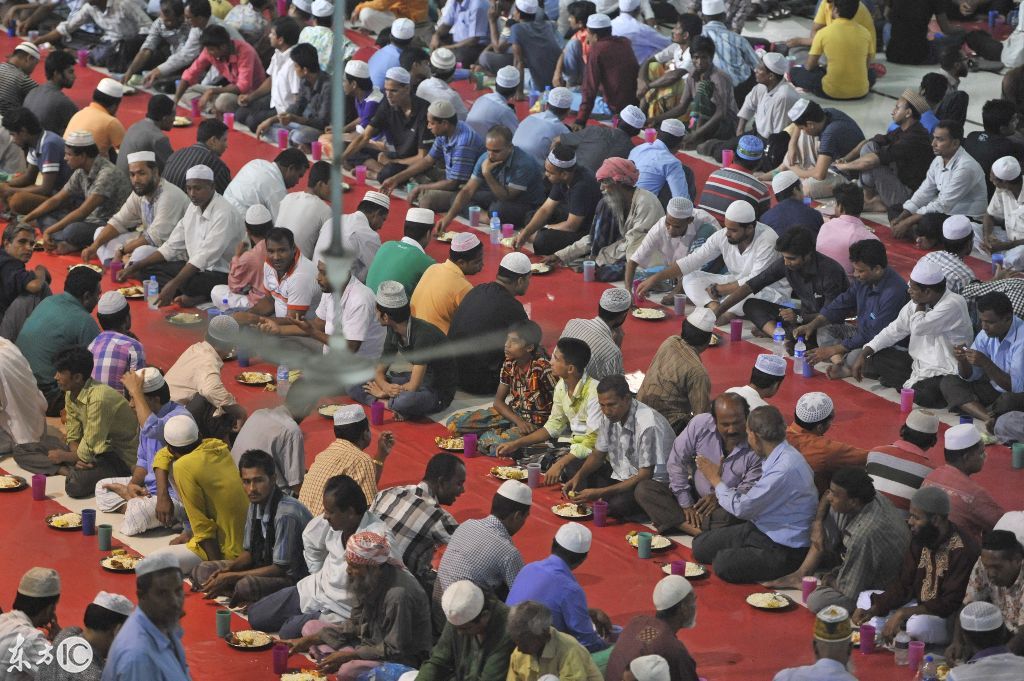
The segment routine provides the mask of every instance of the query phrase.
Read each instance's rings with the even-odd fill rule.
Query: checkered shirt
[[[441,560],[434,592],[434,599],[439,601],[446,588],[457,581],[470,580],[495,592],[503,585],[509,589],[524,564],[522,556],[512,541],[505,526],[493,514],[483,518],[467,520],[455,530]]]
[[[136,339],[115,331],[103,331],[87,346],[94,358],[94,366],[91,378],[96,381],[107,385],[121,393],[124,389],[122,376],[129,371],[136,371],[146,366],[143,345]]]
[[[425,482],[415,485],[392,487],[379,492],[369,511],[380,518],[390,529],[395,539],[392,554],[400,554],[405,565],[413,574],[419,577],[430,572],[435,551],[442,544],[448,544],[458,524],[452,516],[440,506]]]

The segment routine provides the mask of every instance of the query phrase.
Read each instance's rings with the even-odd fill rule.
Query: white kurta
[[[0,453],[10,452],[15,445],[39,442],[44,434],[46,426],[45,415],[47,404],[37,385],[28,362],[14,343],[0,337]]]
[[[205,210],[191,204],[168,238],[158,249],[167,262],[186,260],[201,271],[229,272],[231,259],[238,243],[246,237],[243,217],[222,195],[215,194]]]

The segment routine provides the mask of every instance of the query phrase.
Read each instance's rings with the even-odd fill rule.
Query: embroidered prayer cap
[[[805,98],[802,98],[792,105],[787,114],[791,121],[796,121],[804,114],[809,105],[809,100]]]
[[[621,288],[609,288],[602,293],[599,304],[601,308],[609,312],[616,313],[626,312],[630,308],[632,301],[632,297],[629,291]]]
[[[438,99],[431,103],[428,108],[427,111],[429,115],[436,119],[449,119],[456,116],[456,113],[454,107],[450,101],[446,99]]]
[[[787,365],[785,358],[774,354],[759,354],[755,361],[754,367],[764,373],[772,376],[783,377],[786,375]]]
[[[565,87],[556,87],[549,92],[548,99],[549,106],[565,109],[570,107],[573,99],[573,95],[572,91]]]
[[[459,232],[452,239],[450,248],[454,252],[461,253],[469,251],[481,244],[480,240],[475,234],[468,232]]]
[[[198,164],[186,170],[186,180],[200,180],[212,182],[214,181],[214,174],[211,168],[202,164]]]
[[[207,328],[207,335],[213,339],[222,343],[228,344],[232,344],[237,341],[239,333],[239,326],[236,320],[230,315],[218,315],[209,321]]]
[[[981,434],[973,424],[960,424],[947,429],[944,435],[944,448],[947,450],[965,450],[973,447],[981,441]]]
[[[119,82],[111,78],[103,78],[96,87],[96,90],[111,97],[119,99],[124,96],[123,85]]]
[[[686,134],[686,127],[678,118],[668,118],[662,122],[659,129],[663,132],[678,137],[684,137]]]
[[[814,628],[814,639],[826,642],[837,642],[851,639],[852,633],[852,628],[849,613],[845,608],[833,605],[824,608],[817,613]]]
[[[432,210],[424,208],[409,208],[406,214],[405,221],[420,224],[424,224],[433,225],[435,220],[435,215]]]
[[[61,595],[61,584],[59,574],[53,568],[33,567],[22,575],[18,588],[18,593],[26,596],[38,598],[46,598]]]
[[[516,8],[522,13],[531,14],[537,14],[539,7],[537,0],[516,0],[515,3]]]
[[[687,219],[693,217],[694,213],[694,207],[691,200],[683,197],[674,197],[669,200],[666,211],[669,216],[676,219]]]
[[[189,415],[184,414],[171,417],[165,424],[163,430],[164,440],[167,445],[178,447],[184,447],[195,443],[200,437],[197,425],[193,418]]]
[[[687,315],[685,319],[690,324],[701,331],[712,332],[715,326],[716,320],[716,316],[714,312],[705,307],[697,307],[694,311]]]
[[[635,128],[640,129],[644,127],[647,117],[640,108],[634,105],[628,105],[619,112],[619,116],[622,121]],[[552,99],[549,93],[549,102]]]
[[[86,147],[95,145],[95,141],[91,132],[84,130],[80,130],[65,134],[64,141],[66,146],[76,147]]]
[[[725,13],[726,11],[726,5],[724,0],[702,0],[701,5],[701,13],[705,16],[712,16]]]
[[[131,600],[123,595],[104,591],[100,591],[93,600],[92,603],[112,612],[126,616],[130,616],[134,610],[135,606]]]
[[[600,182],[606,180],[610,180],[615,183],[635,187],[639,177],[639,171],[634,162],[628,159],[619,157],[611,157],[604,160],[595,174],[595,178]]]
[[[939,419],[932,411],[918,409],[914,409],[908,415],[905,422],[906,426],[915,431],[927,434],[934,434],[938,433]]]
[[[912,270],[910,277],[912,281],[925,286],[935,285],[946,279],[940,266],[929,260],[922,258],[917,262]]]
[[[569,551],[580,554],[585,554],[589,552],[592,540],[592,534],[590,530],[579,523],[571,522],[561,526],[556,533],[555,540],[559,545]]]
[[[773,191],[776,195],[784,191],[801,180],[792,170],[786,170],[773,177],[772,182],[772,187]]]
[[[965,238],[973,233],[972,224],[969,218],[964,215],[954,215],[947,218],[943,221],[942,230],[943,236],[946,240],[953,241],[959,240]]]
[[[377,304],[386,309],[397,309],[402,308],[409,304],[409,300],[403,285],[396,281],[383,281],[379,286],[375,297]]]
[[[481,588],[469,580],[460,580],[453,583],[444,591],[441,603],[442,609],[449,623],[457,627],[471,622],[479,616],[485,605],[485,598]]]
[[[662,578],[656,585],[653,592],[653,603],[656,610],[661,611],[667,610],[684,600],[693,590],[691,583],[681,575],[669,575]]]
[[[20,51],[28,55],[37,59],[41,57],[38,47],[34,44],[30,42],[22,42],[14,48],[14,52]]]
[[[520,77],[519,70],[514,66],[509,65],[499,69],[496,75],[496,85],[505,88],[516,88],[520,83]]]
[[[670,681],[671,676],[667,662],[661,655],[645,655],[634,659],[630,662],[629,668],[636,681]]]
[[[146,557],[135,565],[135,570],[136,578],[149,574],[168,569],[175,569],[181,571],[180,562],[174,553],[167,551],[159,551]],[[175,418],[183,418],[181,417],[172,417]]]
[[[391,35],[395,38],[402,40],[407,40],[413,37],[415,29],[415,24],[411,19],[405,18],[399,18],[394,21],[391,27]]]
[[[963,630],[975,632],[987,632],[996,630],[1004,626],[1004,619],[1000,608],[995,604],[985,601],[974,601],[964,606],[960,614],[960,623]]]
[[[518,252],[513,252],[505,255],[500,262],[500,267],[516,274],[521,275],[529,274],[531,270],[531,263],[528,257],[524,253]]]
[[[390,210],[390,200],[389,196],[377,191],[370,190],[365,193],[362,200],[371,202],[382,207],[386,210]]]
[[[127,160],[129,164],[139,162],[156,163],[156,156],[154,152],[150,151],[138,151],[127,155]]]
[[[249,225],[263,225],[273,221],[273,217],[269,210],[263,204],[255,204],[247,208],[244,218],[245,223]]]
[[[999,179],[1003,181],[1011,181],[1017,179],[1021,174],[1021,167],[1019,161],[1015,158],[1011,156],[1005,156],[996,160],[992,167],[992,173]]]
[[[97,313],[107,315],[116,313],[129,306],[126,299],[119,291],[106,291],[100,298],[97,304]]]
[[[920,93],[908,88],[901,93],[900,97],[909,103],[916,111],[919,117],[924,113],[930,109],[926,99]]]
[[[497,494],[515,502],[528,506],[532,505],[532,491],[530,487],[522,482],[517,480],[507,480],[497,489]]]
[[[824,420],[834,413],[834,405],[832,399],[826,394],[822,392],[810,392],[804,394],[799,398],[795,408],[796,416],[805,423],[811,424],[818,423]]]
[[[432,51],[430,55],[430,64],[436,68],[446,70],[455,68],[456,64],[456,57],[453,51],[447,48],[441,47]]]
[[[743,135],[737,143],[736,155],[746,160],[757,160],[763,157],[764,149],[764,143],[762,139],[754,135]]]
[[[388,561],[390,554],[390,545],[386,537],[374,532],[364,531],[352,535],[346,543],[345,557],[347,562],[354,565],[377,566],[381,565]]]
[[[611,20],[606,14],[600,13],[596,13],[589,16],[587,20],[586,27],[589,29],[605,29],[611,27]]]
[[[312,15],[316,17],[328,17],[333,15],[335,9],[333,4],[327,0],[316,0],[312,3],[311,10]]]
[[[400,66],[388,68],[385,74],[385,79],[408,85],[411,81],[411,77],[408,71]]]
[[[139,377],[142,381],[142,389],[143,393],[148,394],[156,391],[167,384],[160,370],[154,367],[146,367],[136,372]]]
[[[725,213],[725,219],[742,224],[748,224],[756,221],[756,214],[752,205],[744,200],[736,200],[729,205]]]
[[[774,52],[770,52],[763,55],[762,61],[766,69],[780,76],[785,76],[789,70],[789,62],[785,55]]]
[[[333,425],[340,426],[358,423],[366,419],[366,415],[362,406],[357,404],[351,405],[340,405],[333,415]]]
[[[350,75],[356,78],[370,78],[368,63],[361,60],[349,60],[345,66],[345,74]]]
[[[931,486],[926,486],[918,489],[912,496],[910,504],[925,513],[944,516],[948,516],[950,512],[950,502],[948,494],[942,488]]]
[[[619,10],[624,13],[636,11],[640,6],[640,0],[619,0],[618,5]]]

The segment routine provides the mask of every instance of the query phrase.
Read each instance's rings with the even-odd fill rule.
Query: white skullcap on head
[[[575,553],[584,554],[589,552],[592,540],[592,534],[590,530],[579,523],[571,522],[561,526],[556,533],[555,538],[556,543],[567,550]]]
[[[394,21],[391,27],[391,35],[395,38],[402,40],[412,39],[415,29],[415,25],[413,21],[407,18],[399,18]]]
[[[759,354],[755,361],[754,367],[760,371],[768,375],[784,377],[786,375],[787,365],[785,358],[774,354]]]
[[[103,78],[96,87],[96,90],[114,98],[123,98],[123,85],[119,82],[111,78]]]
[[[368,201],[382,207],[387,210],[390,210],[390,200],[389,196],[377,191],[369,190],[364,195],[362,199],[364,201]]]
[[[328,0],[316,0],[312,3],[311,10],[311,14],[316,17],[328,17],[334,15],[334,5]]]
[[[514,66],[509,65],[499,69],[496,75],[496,85],[501,87],[508,88],[518,87],[520,80],[519,70]]]
[[[698,307],[685,318],[686,322],[698,329],[710,333],[715,328],[716,316],[714,312],[705,307]]]
[[[14,51],[20,51],[27,54],[32,57],[39,59],[41,55],[37,46],[30,42],[22,42],[14,48]]]
[[[932,411],[918,409],[914,409],[908,415],[905,421],[905,425],[909,428],[918,432],[929,434],[934,434],[938,433],[939,419]]]
[[[706,16],[711,16],[721,14],[726,12],[726,5],[724,0],[702,0],[701,5],[701,13]]]
[[[166,385],[166,382],[160,370],[154,367],[146,367],[136,372],[139,377],[142,381],[142,389],[143,393],[152,393]]]
[[[455,54],[452,50],[442,47],[432,51],[430,55],[430,64],[437,68],[445,70],[454,68],[457,62]]]
[[[780,76],[784,76],[788,73],[789,67],[789,61],[785,56],[779,53],[771,52],[763,55],[762,60],[765,67],[770,71]]]
[[[126,616],[130,616],[134,610],[135,606],[130,599],[122,595],[104,591],[100,591],[93,600],[92,603],[111,611]]]
[[[418,670],[412,670],[402,674],[398,679],[398,681],[416,681],[419,673]]]
[[[145,245],[139,246],[133,250],[129,257],[128,263],[133,264],[140,262],[158,250],[158,248],[147,244]]]
[[[671,217],[677,219],[685,219],[693,217],[694,213],[694,207],[692,203],[689,199],[682,197],[673,197],[668,203],[666,212]]]
[[[207,329],[208,336],[217,341],[228,344],[233,344],[237,341],[239,333],[239,326],[236,320],[230,315],[218,315],[208,322]]]
[[[784,191],[793,185],[799,182],[800,178],[792,170],[785,170],[776,175],[772,179],[772,187],[773,191],[776,195]]]
[[[560,681],[557,675],[551,674],[546,674],[539,677],[538,681]]]
[[[461,580],[453,583],[444,591],[441,603],[443,611],[449,623],[455,626],[461,626],[473,621],[483,610],[485,603],[485,598],[481,588],[469,580]]]
[[[974,601],[964,606],[959,617],[962,630],[976,632],[985,632],[997,630],[1004,625],[1004,619],[1000,608],[994,604],[986,601]]]
[[[817,423],[824,420],[834,413],[834,405],[832,399],[826,394],[822,392],[810,392],[803,395],[799,398],[795,409],[796,415],[802,422],[810,424]]]
[[[517,480],[507,480],[497,489],[497,494],[517,503],[529,506],[532,504],[532,491],[530,487],[522,482]]]
[[[529,259],[524,253],[518,252],[513,252],[505,255],[500,262],[500,267],[519,275],[525,275],[530,273],[531,269],[531,263]]]
[[[942,227],[942,232],[945,239],[950,241],[963,239],[969,235],[973,234],[972,224],[969,218],[964,215],[953,215],[944,220]]]
[[[676,137],[684,137],[686,134],[686,127],[678,118],[667,118],[660,124],[660,130]]]
[[[973,424],[960,424],[947,429],[944,435],[944,447],[948,450],[963,450],[973,447],[981,441],[981,435]]]
[[[395,67],[392,67],[386,70],[385,79],[404,84],[409,84],[411,80],[411,76],[407,70],[399,66]]]
[[[568,108],[572,105],[573,95],[572,91],[565,87],[556,87],[549,92],[548,97],[548,101],[549,105],[561,109]]]
[[[619,0],[618,5],[620,12],[629,12],[636,11],[640,6],[640,0]]]
[[[205,165],[200,164],[191,167],[186,172],[186,180],[202,180],[212,182],[214,181],[214,174],[212,169]]]
[[[333,415],[333,425],[338,426],[353,424],[366,420],[366,415],[362,406],[357,403],[352,405],[340,405],[335,411]]]
[[[61,589],[60,577],[56,570],[51,568],[33,567],[23,574],[17,590],[19,594],[37,598],[46,598],[60,595]]]
[[[1003,530],[1011,532],[1017,537],[1018,542],[1024,545],[1024,511],[1008,511],[997,521],[993,529],[998,530]]]
[[[662,578],[656,585],[653,592],[653,603],[656,610],[661,611],[667,610],[684,600],[693,590],[691,583],[680,575],[669,575]]]
[[[368,64],[367,62],[360,60],[349,60],[346,63],[344,72],[356,78],[369,78],[370,74]]]
[[[116,313],[129,306],[126,299],[119,291],[106,291],[100,298],[97,304],[97,313],[107,315]]]
[[[787,114],[791,121],[796,121],[802,116],[808,107],[810,102],[805,98],[801,98],[790,108]]]
[[[742,224],[748,224],[756,221],[756,214],[752,205],[744,200],[736,200],[729,205],[725,213],[725,219]]]
[[[537,14],[539,7],[537,0],[515,0],[515,6],[520,12],[528,14]]]
[[[381,307],[389,309],[396,309],[401,308],[409,304],[409,300],[404,287],[400,282],[388,280],[380,283],[375,298],[376,301]]]
[[[269,210],[263,204],[254,204],[247,209],[244,218],[245,224],[256,225],[262,225],[273,221],[273,217]]]
[[[599,304],[601,308],[609,312],[616,313],[624,312],[630,308],[632,301],[632,297],[629,291],[621,288],[609,288],[604,291],[600,298]]]
[[[168,569],[174,569],[181,570],[179,561],[175,554],[169,551],[159,551],[146,557],[135,565],[136,578],[152,573]],[[180,416],[172,418],[185,418]]]
[[[646,116],[640,108],[634,105],[628,105],[619,112],[619,117],[622,121],[635,128],[639,129],[643,128],[646,122]]]
[[[150,151],[138,151],[127,155],[127,160],[129,164],[139,162],[156,163],[156,156],[154,152]]]
[[[94,138],[91,132],[84,130],[79,130],[73,132],[67,133],[64,138],[64,141],[67,146],[78,147],[87,147],[95,144]]]
[[[191,416],[182,414],[170,418],[165,424],[163,432],[164,440],[168,446],[182,447],[187,446],[197,441],[200,437],[198,428],[196,423]]]
[[[1018,160],[1010,155],[997,159],[992,166],[992,173],[999,179],[1003,181],[1011,181],[1017,179],[1021,174],[1021,166]]]
[[[412,222],[420,224],[425,224],[434,225],[435,214],[432,210],[424,208],[414,208],[410,207],[407,211],[405,219],[406,222]]]
[[[929,260],[921,258],[914,267],[910,275],[911,280],[921,285],[929,286],[938,284],[946,278],[940,266]]]
[[[292,0],[292,4],[297,8],[307,13],[307,14],[311,14],[311,4],[309,0]]]
[[[455,235],[451,242],[451,251],[460,253],[469,251],[477,247],[481,243],[479,239],[475,234],[467,232],[460,232]]]
[[[586,23],[586,27],[590,29],[603,29],[611,27],[611,20],[606,14],[600,13],[596,13],[589,16]]]
[[[453,104],[447,99],[437,99],[430,104],[427,110],[429,115],[437,119],[449,119],[457,115],[456,114]]]
[[[645,655],[634,659],[629,663],[629,668],[636,681],[670,681],[671,675],[667,661],[661,655]]]

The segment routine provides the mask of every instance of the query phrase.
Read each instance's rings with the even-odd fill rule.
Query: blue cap
[[[764,150],[764,143],[761,138],[754,135],[744,135],[738,142],[736,153],[740,157],[747,160],[758,160],[763,156]]]

